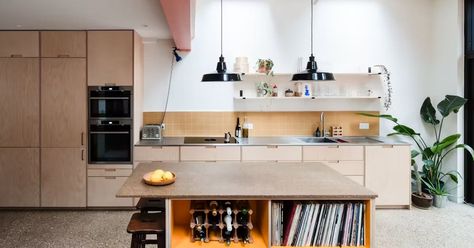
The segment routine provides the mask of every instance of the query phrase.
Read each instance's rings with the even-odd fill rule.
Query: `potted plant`
[[[393,128],[394,132],[387,136],[402,136],[409,137],[415,144],[417,148],[412,154],[412,163],[413,167],[412,174],[417,181],[426,188],[428,192],[434,196],[434,205],[437,207],[444,207],[448,194],[447,183],[449,179],[456,184],[458,183],[459,172],[455,170],[445,172],[443,169],[443,162],[447,155],[458,149],[465,149],[474,159],[474,151],[470,146],[463,144],[457,144],[461,136],[460,134],[453,134],[442,138],[442,133],[444,120],[452,113],[458,113],[459,110],[468,100],[458,96],[447,95],[444,100],[438,103],[437,110],[441,116],[441,120],[438,119],[437,112],[433,106],[429,97],[426,98],[421,107],[420,114],[423,121],[427,124],[432,126],[431,130],[433,130],[435,141],[430,146],[421,135],[413,129],[405,125],[399,123],[397,118],[390,115],[377,115],[362,113],[362,115],[382,118],[392,121],[395,125]],[[429,199],[423,193],[418,185],[417,190],[412,195],[412,199],[423,198]],[[420,172],[414,159],[421,154],[423,166]],[[412,203],[417,204],[416,200]]]
[[[271,74],[273,74],[272,70],[274,65],[273,61],[270,59],[258,59],[256,65],[257,63],[257,72],[262,73],[264,73],[268,75]]]

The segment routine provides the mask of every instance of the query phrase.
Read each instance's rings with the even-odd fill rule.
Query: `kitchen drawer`
[[[364,176],[346,176],[347,178],[352,180],[357,183],[363,186],[365,185],[364,182]]]
[[[303,146],[303,161],[319,161],[352,160],[360,161],[364,160],[364,146],[346,146],[335,145],[331,146]]]
[[[112,168],[94,169],[90,169],[89,167],[88,172],[88,176],[107,177],[118,177],[122,176],[123,177],[127,177],[131,175],[132,171],[132,169],[118,169]]]
[[[181,146],[180,148],[181,156],[181,161],[240,161],[241,157],[241,150],[240,146]]]
[[[320,162],[337,171],[343,175],[350,176],[362,176],[365,174],[364,169],[364,161],[349,161],[336,160],[332,161],[314,161],[316,162]]]
[[[177,146],[140,146],[134,148],[134,161],[157,161],[155,162],[162,161],[179,161],[179,147]]]
[[[88,188],[87,207],[133,207],[133,198],[118,198],[115,196],[128,177],[116,177],[112,176],[102,177],[94,177],[88,176]]]
[[[242,146],[242,161],[302,161],[302,146]]]

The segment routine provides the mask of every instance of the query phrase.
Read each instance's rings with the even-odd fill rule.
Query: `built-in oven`
[[[121,118],[132,118],[132,87],[120,86],[90,86],[88,95],[89,99],[89,117],[90,119]]]
[[[89,131],[89,164],[106,163],[125,163],[129,164],[132,163],[132,119],[104,120],[97,119],[95,120],[90,120]]]

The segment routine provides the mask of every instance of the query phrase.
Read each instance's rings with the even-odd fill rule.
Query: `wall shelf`
[[[309,97],[234,97],[235,100],[287,100],[315,100],[332,99],[336,100],[337,99],[346,100],[357,99],[364,100],[364,99],[368,100],[381,99],[381,97],[379,96],[313,96]]]

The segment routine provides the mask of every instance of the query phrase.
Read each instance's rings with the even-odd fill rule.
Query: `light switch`
[[[359,123],[359,129],[364,130],[368,130],[370,127],[369,123]]]

